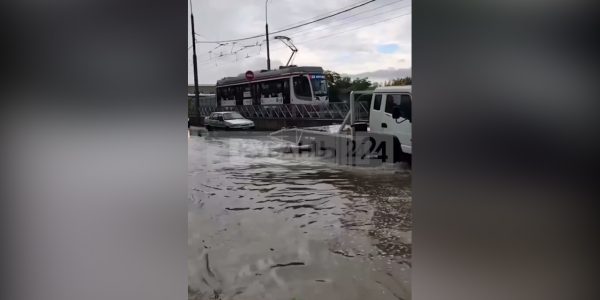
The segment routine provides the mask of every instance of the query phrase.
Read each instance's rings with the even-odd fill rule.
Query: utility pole
[[[269,0],[266,0],[265,3],[265,24],[266,34],[267,52],[267,70],[270,70],[270,58],[269,41],[268,30],[267,11],[267,4]]]
[[[193,10],[192,12],[191,0],[190,1],[191,23],[192,32],[193,44],[193,65],[194,79],[195,93],[195,97],[194,104],[196,112],[197,114],[199,111],[199,90],[198,83],[197,66],[196,45],[195,32],[194,23]]]

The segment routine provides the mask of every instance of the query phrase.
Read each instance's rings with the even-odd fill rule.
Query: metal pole
[[[198,84],[197,65],[196,46],[195,31],[194,24],[193,11],[191,14],[191,23],[193,42],[193,64],[195,95],[195,99],[194,104],[196,111],[199,116],[199,89]],[[190,5],[190,10],[192,9]],[[191,6],[191,2],[190,0],[190,4]]]
[[[267,4],[269,0],[266,0],[265,3],[265,26],[266,34],[267,52],[267,70],[270,70],[270,54],[269,43],[268,28],[267,9]]]

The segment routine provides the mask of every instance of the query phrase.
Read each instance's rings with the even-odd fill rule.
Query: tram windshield
[[[324,74],[311,74],[310,76],[312,88],[315,96],[326,96],[328,93],[328,89],[327,82]]]

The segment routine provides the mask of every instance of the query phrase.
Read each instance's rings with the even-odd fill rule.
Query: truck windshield
[[[244,117],[238,113],[236,112],[232,112],[234,113],[227,113],[223,114],[223,119],[225,120],[240,119],[244,119]]]
[[[324,75],[322,74],[312,74],[314,75],[310,75],[311,83],[313,91],[315,96],[325,96],[329,93],[328,92],[327,82]]]

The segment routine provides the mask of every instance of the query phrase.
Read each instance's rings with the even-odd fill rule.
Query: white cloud
[[[314,65],[346,74],[357,74],[390,69],[406,69],[412,67],[411,50],[411,29],[410,0],[378,0],[362,7],[323,21],[279,34],[289,36],[299,49],[293,64],[302,65]],[[229,39],[264,34],[264,0],[192,0],[196,32],[207,39],[198,38],[197,41]],[[197,44],[199,83],[214,83],[222,77],[235,75],[250,70],[266,69],[266,46],[249,48],[238,53],[237,57],[230,52],[243,46],[258,43],[264,40],[264,36],[255,39],[227,45],[214,49],[218,44]],[[314,17],[325,15],[332,11],[358,3],[358,0],[338,0],[334,1],[312,0],[270,0],[268,6],[269,28],[271,32]],[[270,41],[272,68],[285,63],[292,52],[278,40]],[[377,45],[395,43],[399,46],[398,52],[386,54],[377,51]],[[192,53],[190,48],[188,62],[189,67],[188,82],[193,82]],[[382,22],[369,26],[364,26],[375,22]],[[192,43],[190,35],[188,45]]]

